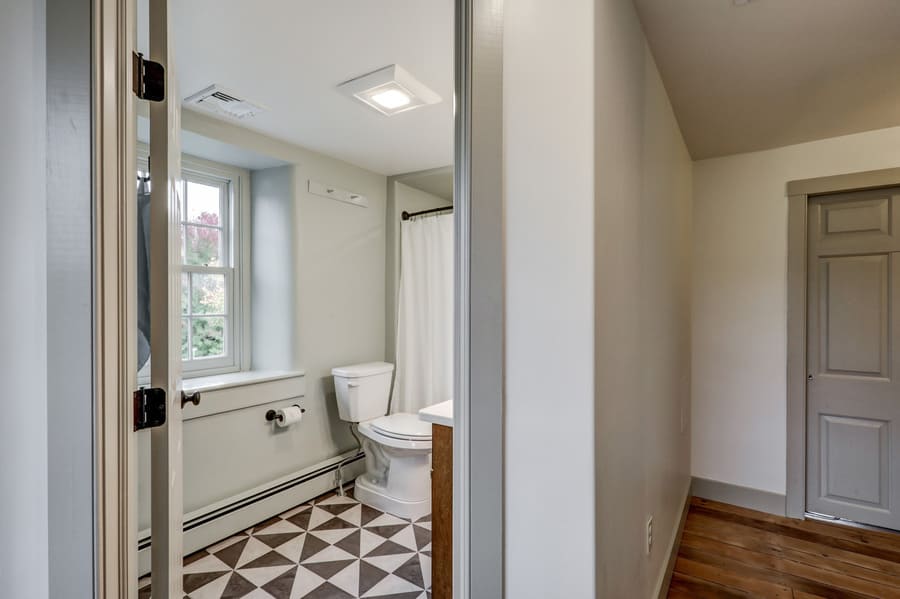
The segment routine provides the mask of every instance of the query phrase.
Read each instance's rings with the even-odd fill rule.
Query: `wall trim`
[[[688,485],[684,496],[680,518],[678,524],[674,530],[668,548],[668,558],[655,588],[656,589],[652,596],[661,599],[666,599],[675,567],[679,551],[687,516],[690,508],[692,495],[691,494],[693,479]]]
[[[135,387],[136,373],[131,374],[136,358],[136,301],[133,280],[136,247],[127,243],[136,228],[134,171],[135,149],[135,102],[131,96],[132,65],[130,54],[134,46],[135,0],[92,0],[92,124],[93,234],[94,266],[93,271],[94,313],[93,334],[95,405],[94,422],[96,536],[94,549],[96,564],[96,595],[98,599],[131,599],[137,597],[137,562],[135,554],[137,521],[135,436],[131,428],[131,414],[122,398],[128,397]]]
[[[835,175],[815,178],[791,181],[787,183],[787,196],[793,196],[803,195],[807,196],[856,191],[875,188],[896,186],[900,178],[900,168],[889,168],[855,173]]]
[[[692,496],[721,502],[785,517],[786,511],[786,499],[785,495],[724,482],[697,477],[692,477],[691,490]]]

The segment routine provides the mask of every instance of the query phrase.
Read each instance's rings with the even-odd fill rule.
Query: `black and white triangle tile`
[[[186,558],[184,564],[184,593],[191,599],[218,599],[233,598],[264,599],[431,599],[431,516],[412,521],[378,511],[353,499],[351,490],[345,497],[332,493],[295,508]],[[150,598],[149,576],[139,583],[141,599]]]

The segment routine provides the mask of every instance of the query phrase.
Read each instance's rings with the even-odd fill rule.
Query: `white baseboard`
[[[185,556],[204,548],[336,488],[337,484],[336,472],[338,463],[345,458],[353,457],[355,452],[349,452],[225,500],[185,515],[183,544]],[[151,539],[149,529],[139,532],[138,563],[139,576],[143,576],[150,572],[150,551]],[[360,453],[348,464],[343,467],[345,484],[351,482],[365,470],[364,454]]]
[[[665,564],[665,568],[661,572],[656,585],[655,592],[650,596],[660,599],[664,599],[668,596],[668,591],[675,566],[680,546],[681,539],[690,505],[691,496],[691,485],[689,484],[685,492],[678,524],[673,531],[673,535],[668,546],[668,557]]]

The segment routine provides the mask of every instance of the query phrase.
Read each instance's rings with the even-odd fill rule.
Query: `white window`
[[[241,169],[184,155],[182,159],[181,252],[181,354],[184,377],[211,375],[249,369],[249,309],[248,236],[243,228],[249,226],[246,202],[241,202],[249,187],[249,173]],[[139,175],[148,169],[146,148],[140,147],[138,154]],[[139,375],[145,374],[146,366]]]

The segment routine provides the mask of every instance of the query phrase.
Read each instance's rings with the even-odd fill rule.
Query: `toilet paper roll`
[[[297,404],[277,411],[277,416],[275,422],[278,427],[288,427],[301,421],[303,416],[303,411]]]

